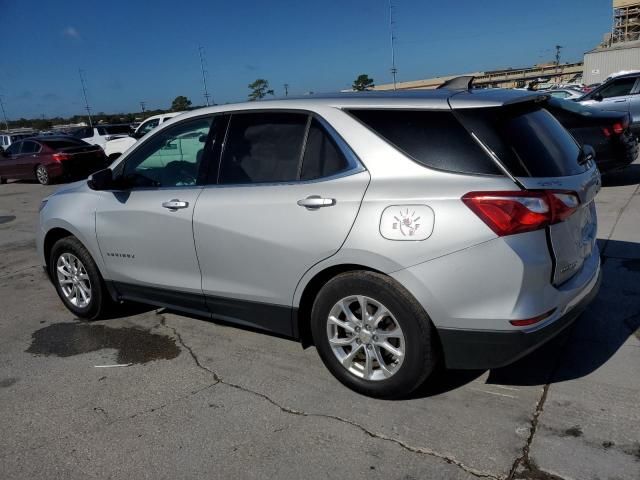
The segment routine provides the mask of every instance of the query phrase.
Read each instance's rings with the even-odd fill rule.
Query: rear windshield
[[[72,138],[67,139],[43,140],[39,140],[41,143],[55,150],[73,147],[83,146],[88,145],[85,141],[77,140]]]
[[[460,173],[499,175],[503,174],[499,168],[455,117],[451,111],[403,110],[370,110],[351,110],[350,113],[379,135],[419,163],[431,168]]]
[[[529,104],[509,107],[459,110],[459,117],[468,129],[475,133],[498,157],[510,173],[517,177],[552,177],[576,175],[585,172],[589,165],[579,163],[581,159],[581,149],[573,138],[551,114],[539,106]]]
[[[131,130],[129,125],[127,124],[123,124],[125,125],[106,125],[99,128],[103,128],[106,133],[107,134],[128,134]]]

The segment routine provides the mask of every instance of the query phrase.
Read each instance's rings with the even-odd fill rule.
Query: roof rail
[[[460,90],[471,90],[473,87],[474,76],[460,76],[451,79],[438,86],[437,89]]]

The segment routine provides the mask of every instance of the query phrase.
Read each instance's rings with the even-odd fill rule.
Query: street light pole
[[[89,124],[90,127],[93,128],[93,126],[90,109],[87,96],[85,82],[83,75],[83,71],[79,68],[79,74],[85,103],[85,107],[88,114]]]

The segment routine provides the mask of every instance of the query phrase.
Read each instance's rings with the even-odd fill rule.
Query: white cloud
[[[62,31],[63,35],[70,38],[74,38],[76,39],[80,37],[79,33],[76,29],[76,28],[72,26],[68,26]]]

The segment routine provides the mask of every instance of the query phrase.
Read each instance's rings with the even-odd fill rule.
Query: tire
[[[40,184],[45,185],[50,185],[52,182],[48,172],[44,166],[39,164],[36,168],[35,172],[36,174],[36,178]]]
[[[435,368],[440,356],[435,329],[423,308],[408,291],[392,279],[384,275],[367,271],[354,271],[336,276],[321,289],[314,302],[311,315],[311,326],[314,343],[324,364],[338,380],[351,389],[368,396],[380,398],[397,398],[406,396],[422,384]],[[362,323],[362,301],[364,301],[371,321]],[[344,322],[347,318],[343,305],[353,313],[352,322]],[[382,319],[375,328],[374,321],[376,314],[381,314]],[[392,354],[385,342],[403,355]],[[329,319],[330,315],[341,322],[343,326]],[[357,350],[351,364],[348,359]],[[384,369],[378,359],[386,365]],[[330,335],[334,344],[330,344]],[[365,369],[369,363],[370,370]],[[368,322],[369,330],[365,330]]]
[[[78,317],[86,319],[97,319],[111,304],[111,299],[105,287],[104,281],[91,255],[81,242],[74,237],[70,236],[58,240],[54,245],[51,251],[49,263],[50,275],[59,296],[67,308]],[[88,290],[88,299],[86,298]]]
[[[0,184],[6,184],[7,182],[7,178],[5,177],[0,176]]]

